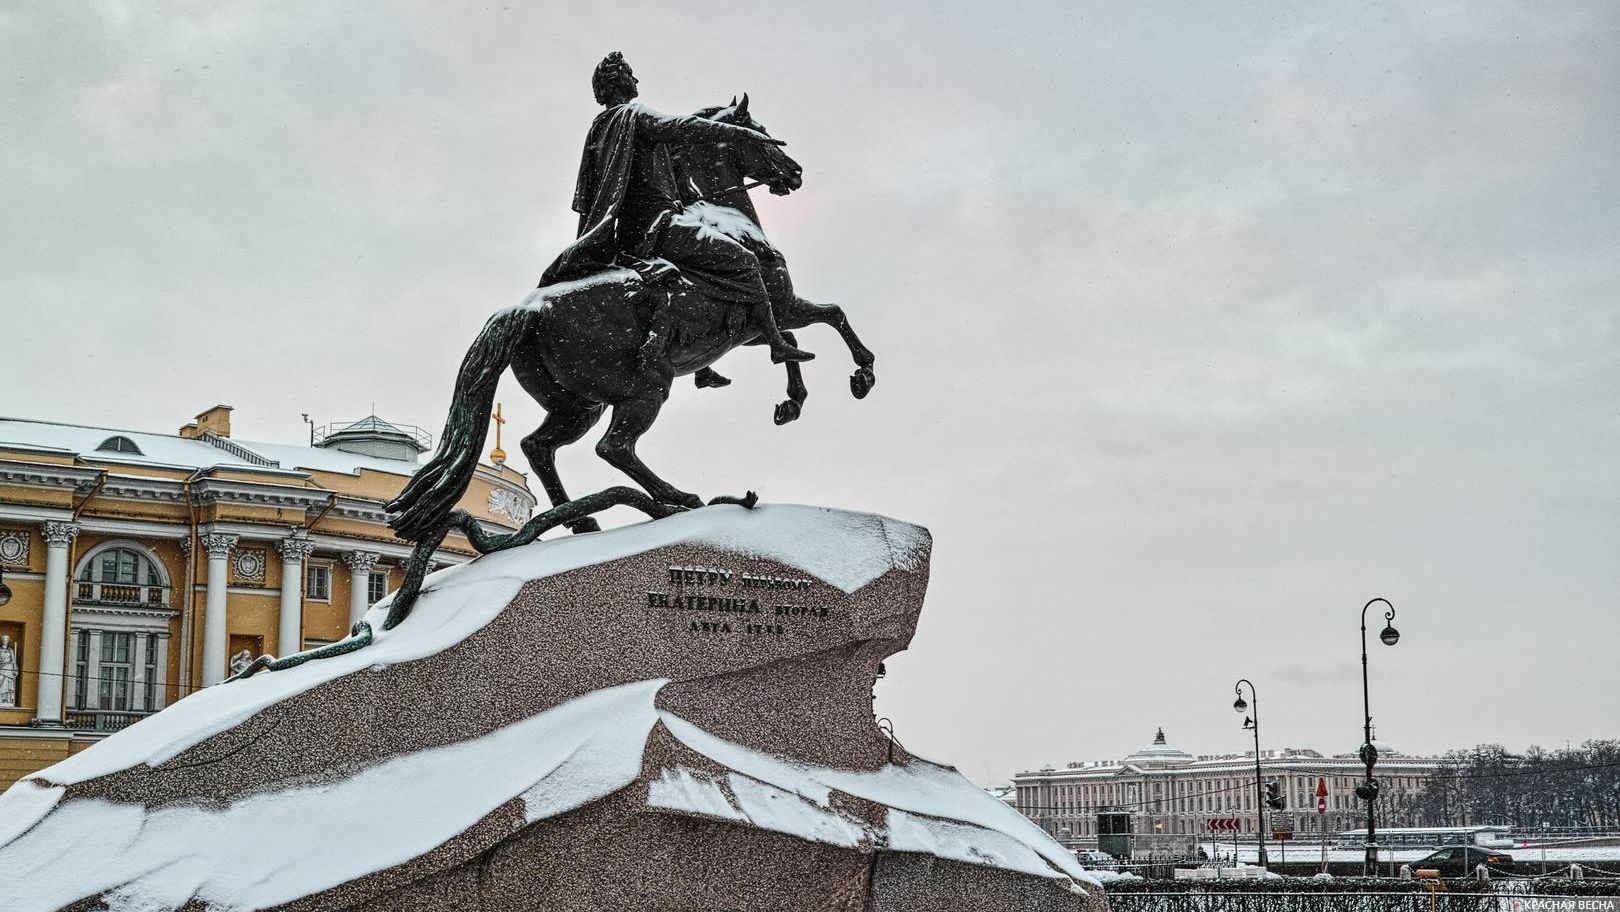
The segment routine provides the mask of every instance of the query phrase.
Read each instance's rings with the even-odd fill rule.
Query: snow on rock
[[[287,902],[411,860],[459,834],[511,799],[522,798],[529,822],[570,810],[620,789],[638,779],[642,749],[656,719],[652,700],[665,681],[651,680],[596,691],[481,738],[398,756],[337,781],[256,794],[223,806],[187,805],[147,810],[141,806],[88,799],[67,802],[0,848],[0,881],[6,884],[7,912],[55,910],[85,896],[108,890],[112,912],[176,909],[193,897],[226,909],[259,909]]]
[[[58,803],[66,790],[60,786],[49,786],[39,782],[25,779],[0,796],[0,846],[7,844],[43,819]]]
[[[1097,884],[1072,855],[1014,809],[993,798],[951,768],[916,759],[908,765],[889,765],[872,772],[805,765],[766,754],[718,738],[668,712],[659,712],[659,720],[677,740],[707,758],[735,772],[799,797],[820,808],[829,808],[834,790],[892,808],[890,826],[894,826],[893,811],[908,812],[901,829],[918,847],[936,843],[963,854],[979,853],[976,857],[941,856],[987,864],[992,856],[1009,859],[994,866]],[[966,826],[925,833],[924,817]],[[812,840],[816,838],[806,830],[794,834]],[[968,838],[969,828],[979,833],[978,841]]]
[[[701,772],[682,767],[662,770],[660,778],[649,783],[648,806],[678,811],[738,822],[747,821],[746,816],[732,805],[720,782]]]
[[[978,826],[920,816],[893,809],[889,815],[889,847],[895,851],[922,852],[942,858],[1007,869],[1044,877],[1059,876],[1031,846],[999,832]]]

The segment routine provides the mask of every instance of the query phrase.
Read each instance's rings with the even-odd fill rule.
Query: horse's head
[[[765,182],[776,195],[784,195],[802,186],[802,168],[777,145],[755,142],[730,144],[734,151],[734,160],[744,180],[760,180]],[[748,96],[745,92],[739,101],[735,96],[729,105],[700,111],[700,115],[716,121],[744,127],[769,136],[769,131],[750,113]]]

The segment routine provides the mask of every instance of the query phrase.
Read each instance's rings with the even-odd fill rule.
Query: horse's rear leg
[[[568,410],[560,409],[548,412],[546,418],[537,430],[523,439],[522,448],[532,468],[538,476],[554,507],[570,501],[556,468],[554,456],[557,448],[576,442],[600,419],[604,408],[599,405],[586,405]],[[592,517],[585,517],[568,525],[574,533],[601,531],[598,523]]]
[[[663,397],[659,392],[654,392],[645,398],[620,402],[614,406],[609,429],[596,447],[597,453],[605,460],[628,475],[639,484],[656,500],[664,503],[696,509],[704,504],[696,495],[679,490],[661,479],[636,456],[635,447],[640,437],[651,427],[661,408]]]

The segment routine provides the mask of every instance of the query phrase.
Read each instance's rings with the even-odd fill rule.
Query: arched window
[[[80,581],[89,581],[135,585],[144,585],[156,582],[153,564],[145,555],[132,549],[116,547],[103,550],[81,569]]]
[[[100,451],[127,453],[137,455],[143,455],[141,450],[130,438],[120,435],[115,435],[104,440],[96,449]]]
[[[77,579],[76,601],[126,605],[161,606],[167,603],[167,578],[160,566],[145,549],[134,545],[109,543],[91,551],[80,564]]]

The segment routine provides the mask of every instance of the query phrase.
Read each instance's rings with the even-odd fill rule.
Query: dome
[[[1162,726],[1157,731],[1152,744],[1139,750],[1125,758],[1127,763],[1155,763],[1166,764],[1190,762],[1195,759],[1191,754],[1168,745]]]
[[[1380,757],[1392,757],[1405,756],[1402,752],[1380,739],[1375,738],[1372,742]]]
[[[431,438],[426,431],[416,427],[391,423],[373,414],[358,421],[342,424],[334,424],[315,430],[311,444],[316,447],[328,448],[361,455],[415,462],[419,455],[431,448]]]

